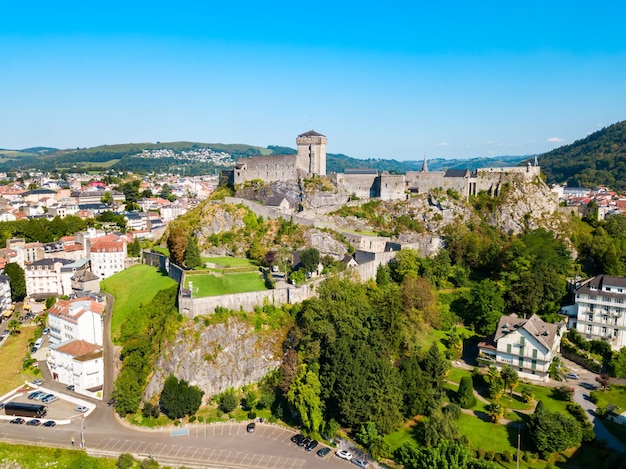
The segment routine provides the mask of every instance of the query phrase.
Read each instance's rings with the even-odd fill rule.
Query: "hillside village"
[[[499,205],[486,216],[488,223],[510,234],[547,229],[566,239],[568,218],[574,215],[600,220],[625,213],[626,197],[604,187],[589,189],[545,185],[537,161],[520,167],[473,170],[429,171],[425,158],[422,170],[398,176],[370,170],[352,170],[339,174],[325,174],[325,136],[311,130],[297,137],[298,153],[294,155],[249,157],[231,163],[227,154],[193,155],[189,158],[222,158],[235,166],[220,177],[231,184],[231,195],[211,201],[211,194],[220,190],[217,176],[185,177],[163,174],[152,177],[126,174],[112,183],[110,174],[69,174],[61,180],[43,174],[4,176],[5,184],[0,187],[0,223],[43,219],[50,221],[75,217],[87,223],[86,228],[48,242],[11,237],[0,250],[0,268],[16,265],[23,271],[25,287],[24,310],[36,315],[47,309],[47,348],[45,356],[34,346],[30,353],[45,362],[53,379],[92,399],[104,399],[103,324],[106,297],[101,291],[100,282],[142,262],[158,267],[179,282],[177,308],[185,318],[196,320],[224,309],[250,311],[296,304],[319,295],[321,282],[330,271],[366,282],[379,282],[380,268],[391,270],[412,251],[425,258],[436,258],[445,245],[445,234],[451,227],[481,223],[468,202],[479,197],[498,201]],[[570,280],[573,301],[558,310],[558,319],[544,320],[539,315],[508,311],[486,325],[473,357],[480,366],[506,373],[512,367],[521,381],[549,384],[554,380],[554,362],[560,360],[561,342],[572,329],[585,340],[602,342],[616,353],[626,346],[626,276],[603,274]],[[235,236],[229,244],[214,239],[247,226],[251,215],[258,230],[302,229],[300,245],[284,248],[285,266],[277,258],[264,267],[272,285],[250,293],[228,293],[221,296],[198,295],[190,285],[192,268],[151,248],[165,248],[190,214],[194,222],[188,233],[204,258],[199,267],[213,266],[207,256],[250,257],[253,235]],[[168,375],[175,374],[202,389],[208,398],[226,391],[230,386],[243,387],[259,381],[267,372],[284,366],[284,358],[264,348],[264,365],[247,356],[229,378],[215,379],[220,372],[218,357],[207,362],[207,351],[182,331],[171,345],[176,353],[159,356],[143,397],[146,403],[156,400]],[[255,335],[239,324],[236,338],[226,325],[225,331],[204,333],[202,341],[241,341],[242,351],[257,348]],[[9,322],[15,313],[10,274],[0,274],[0,316]],[[302,272],[300,257],[310,248],[322,256],[315,267]],[[168,152],[153,151],[141,157],[166,158]],[[281,247],[268,245],[266,251],[277,253]],[[276,348],[274,339],[264,344]],[[404,222],[390,229],[396,219]],[[573,352],[567,358],[578,360]]]

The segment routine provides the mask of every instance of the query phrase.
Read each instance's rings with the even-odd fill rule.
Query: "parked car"
[[[5,407],[5,403],[0,402],[0,410],[4,408]]]
[[[335,453],[339,458],[344,459],[350,461],[352,458],[352,453],[346,450],[340,450]]]
[[[39,400],[43,401],[48,398],[54,396],[53,394],[49,393],[42,393],[42,394],[34,398],[37,400]]]
[[[107,401],[107,405],[110,406],[114,406],[116,402],[116,399],[115,398],[111,398]]]
[[[41,386],[39,385],[43,384],[43,380],[41,379],[37,379],[33,381],[33,384],[37,386]]]
[[[26,421],[22,418],[18,417],[13,419],[9,422],[12,424],[24,424],[25,422]]]
[[[28,395],[28,399],[36,399],[41,396],[42,398],[45,394],[46,396],[46,393],[41,391],[34,391]]]
[[[37,426],[41,425],[41,421],[37,419],[30,419],[26,424],[30,426]]]
[[[305,450],[309,452],[316,448],[318,446],[319,442],[313,439],[309,443],[304,446]]]
[[[55,395],[52,395],[52,396],[42,399],[42,402],[46,403],[50,403],[54,402],[59,399],[59,397]]]
[[[75,389],[75,385],[68,385],[67,387],[66,385],[66,389],[70,391],[74,391]]]
[[[351,462],[357,466],[363,469],[367,468],[368,464],[368,462],[362,459],[353,459]]]
[[[301,440],[305,438],[304,435],[300,434],[296,434],[291,437],[291,441],[294,443],[298,444]]]
[[[84,413],[88,411],[88,408],[84,406],[78,406],[74,408],[75,411]]]
[[[248,424],[246,428],[247,432],[252,433],[255,431],[255,426],[256,426],[255,422],[252,422]]]
[[[316,454],[320,457],[324,457],[330,453],[331,449],[327,447],[322,447],[324,448],[319,449]]]
[[[52,420],[49,420],[43,423],[44,428],[45,427],[52,427],[56,426],[56,422]]]
[[[49,331],[49,328],[45,327],[47,328],[44,328],[43,333],[44,335],[48,335]]]
[[[568,379],[574,380],[578,380],[581,378],[575,373],[567,373],[566,375],[565,373],[565,378]]]
[[[311,440],[311,438],[307,437],[303,438],[305,439],[300,440],[297,444],[301,447],[305,447]]]

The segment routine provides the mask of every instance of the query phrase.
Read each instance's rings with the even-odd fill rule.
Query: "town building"
[[[125,261],[127,257],[127,242],[125,236],[119,236],[115,234],[108,235],[90,240],[89,255],[91,262],[91,268],[92,272],[102,278],[107,278],[125,269]]]
[[[64,342],[50,345],[47,360],[47,364],[54,380],[66,385],[73,385],[76,392],[83,393],[96,393],[102,390],[104,379],[104,368],[103,349],[102,345],[98,345],[81,340],[70,340]]]
[[[24,270],[27,295],[34,298],[43,299],[49,297],[56,297],[65,295],[69,295],[72,291],[71,284],[71,279],[73,272],[63,269],[63,267],[72,263],[72,261],[59,258],[53,258],[49,259],[42,259],[26,264]]]
[[[605,275],[600,275],[578,283],[575,288],[575,295],[574,306],[566,311],[570,315],[569,326],[576,329],[580,334],[588,340],[603,340],[608,342],[613,350],[617,351],[626,345],[626,277],[616,277]]]
[[[102,316],[104,307],[103,303],[95,301],[87,297],[84,297],[71,300],[58,300],[49,310],[48,318],[49,336],[49,340],[51,344],[56,344],[73,340],[80,340],[99,345],[103,345],[103,333]]]
[[[549,369],[555,354],[559,348],[561,339],[565,329],[565,323],[552,324],[544,322],[539,316],[533,315],[528,319],[521,318],[513,314],[501,317],[495,333],[479,343],[479,355],[478,360],[481,365],[494,365],[500,369],[507,364],[518,372],[519,378],[546,381],[549,377]]]
[[[0,315],[4,314],[4,313],[12,308],[12,302],[10,282],[10,276],[0,274]]]

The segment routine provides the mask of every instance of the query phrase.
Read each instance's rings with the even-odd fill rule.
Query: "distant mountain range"
[[[237,159],[257,155],[293,154],[297,151],[291,147],[275,146],[261,147],[243,144],[222,144],[191,142],[158,142],[121,144],[62,150],[45,147],[37,147],[20,150],[0,150],[0,171],[7,172],[30,169],[45,171],[83,171],[112,169],[120,171],[149,172],[169,172],[189,175],[212,174],[231,166]],[[570,186],[591,186],[606,185],[615,190],[626,191],[626,120],[605,128],[571,144],[537,156],[548,183],[566,183]],[[377,159],[358,159],[342,154],[327,154],[327,172],[340,172],[348,168],[370,168],[393,173],[400,173],[422,169],[423,161],[404,161]],[[476,169],[486,167],[516,166],[534,160],[535,155],[480,157],[466,159],[427,159],[428,170],[435,171],[450,169]],[[223,158],[226,152],[230,157]]]

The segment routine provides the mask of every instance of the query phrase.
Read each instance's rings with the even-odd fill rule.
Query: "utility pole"
[[[516,465],[516,469],[519,469],[520,465],[520,451],[521,433],[521,429],[522,421],[518,422],[518,431],[517,452]]]

